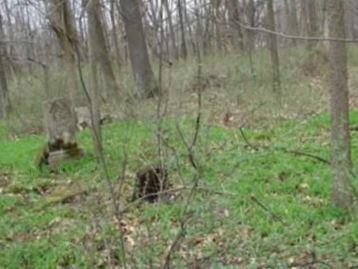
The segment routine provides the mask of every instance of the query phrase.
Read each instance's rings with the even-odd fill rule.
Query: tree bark
[[[187,4],[185,0],[181,0],[183,1],[183,6],[182,6],[184,14],[184,16],[187,26],[188,35],[191,45],[192,46],[194,55],[197,55],[197,50],[193,35],[192,30],[190,19],[187,10]]]
[[[77,82],[76,49],[77,36],[73,15],[70,8],[70,4],[68,0],[45,0],[45,4],[49,4],[47,10],[50,23],[52,29],[56,35],[64,56],[64,63],[67,77],[66,82],[66,86],[65,90],[68,98],[72,104],[71,106],[72,108],[77,90]]]
[[[222,25],[221,16],[220,12],[221,0],[212,0],[213,10],[213,18],[215,26],[215,41],[217,50],[222,51],[224,50],[223,41]]]
[[[349,111],[347,73],[347,63],[346,46],[344,42],[330,42],[329,52],[331,73],[331,115],[332,121],[331,125],[332,147],[332,162],[333,184],[332,198],[334,203],[343,208],[349,208],[352,203],[352,191],[349,179],[352,166],[350,145],[349,124]],[[330,37],[345,39],[345,26],[343,0],[327,0],[328,8]]]
[[[7,101],[6,103],[8,91],[6,76],[5,63],[5,50],[2,45],[1,43],[0,46],[0,120],[6,118],[7,114]],[[0,16],[0,40],[4,38],[2,20],[1,13]]]
[[[169,6],[168,0],[163,0],[163,2],[167,16],[168,20],[169,30],[171,42],[171,45],[174,56],[175,59],[178,60],[178,52],[176,44],[176,39],[175,34],[172,17],[172,12]]]
[[[143,28],[142,19],[140,12],[138,0],[120,0],[121,5],[122,9],[122,13],[129,49],[129,54],[135,81],[137,90],[139,94],[145,97],[151,97],[158,94],[158,86],[156,81],[154,77],[154,74],[149,61],[148,51]]]
[[[103,51],[102,51],[104,43],[100,44],[102,42],[104,42],[103,35],[101,29],[98,11],[100,7],[98,0],[91,0],[88,5],[88,29],[89,37],[90,59],[91,81],[91,109],[93,120],[93,138],[94,144],[97,150],[95,151],[98,152],[101,148],[101,139],[100,116],[100,94],[98,80],[98,63],[101,63],[103,69],[103,61],[99,58],[103,57]],[[114,78],[113,69],[112,71],[113,78]],[[109,57],[107,60],[109,61]]]
[[[279,94],[281,91],[280,70],[279,63],[278,49],[277,40],[277,36],[274,34],[269,34],[268,42],[271,60],[272,68],[272,76],[273,88],[273,92]],[[274,9],[273,4],[273,0],[268,0],[267,3],[267,18],[268,28],[272,31],[276,31],[275,22]]]
[[[0,48],[0,120],[4,119],[6,116],[6,101],[7,87],[7,83],[5,73],[4,59],[3,58],[2,48]]]
[[[232,45],[234,48],[238,48],[242,50],[244,49],[243,38],[242,30],[240,26],[238,25],[239,17],[239,12],[238,1],[236,0],[227,0],[227,7],[228,11],[230,28],[231,36],[231,41]]]
[[[10,17],[11,12],[9,7],[8,0],[4,0],[5,13],[7,18],[8,23],[7,32],[8,37],[10,40],[14,40],[14,28],[11,22],[11,15]],[[9,48],[8,55],[10,59],[13,59],[17,57],[17,53],[14,44],[10,43],[8,47]],[[18,66],[11,61],[8,62],[11,64],[12,70],[15,74],[18,70]]]
[[[255,31],[247,30],[244,31],[245,34],[244,37],[245,37],[244,44],[244,48],[248,53],[250,68],[251,74],[254,78],[255,72],[253,62],[253,53],[252,53],[255,49]],[[246,19],[247,23],[252,27],[255,27],[255,13],[256,13],[255,9],[255,5],[253,0],[249,0],[248,2],[244,1],[244,12]]]
[[[308,35],[312,37],[318,36],[318,21],[316,7],[316,3],[315,1],[307,0],[305,0],[309,2],[307,4],[308,10]],[[313,49],[316,46],[317,42],[318,41],[312,41],[308,42],[308,47],[309,49]]]
[[[179,17],[180,30],[181,38],[181,51],[183,58],[187,58],[188,53],[187,50],[186,39],[185,35],[184,18],[182,2],[181,1],[183,0],[177,0],[177,5]]]
[[[101,19],[102,15],[100,1],[98,0],[91,0],[88,5],[88,21],[89,33],[92,44],[91,43],[92,48],[90,49],[92,53],[91,57],[93,57],[95,62],[99,63],[104,74],[107,92],[110,98],[117,98],[119,93],[119,88],[112,66],[110,59],[108,50],[105,41],[103,24]]]
[[[121,55],[118,40],[117,27],[115,13],[115,0],[111,0],[110,5],[110,16],[112,27],[112,35],[115,52],[116,56],[116,60],[117,66],[120,70],[122,66]]]
[[[297,4],[296,0],[291,0],[290,17],[290,30],[293,35],[298,35],[298,26],[297,9]],[[292,44],[295,45],[297,44],[296,40],[292,40]]]

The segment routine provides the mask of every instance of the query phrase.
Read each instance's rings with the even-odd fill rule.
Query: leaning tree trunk
[[[334,42],[330,42],[329,52],[331,72],[331,113],[332,121],[331,125],[332,145],[332,161],[333,183],[333,189],[332,196],[334,203],[343,208],[350,208],[352,201],[352,190],[350,185],[349,178],[352,167],[349,130],[349,112],[347,74],[347,62],[346,47],[344,42]],[[344,13],[343,0],[328,0],[329,29],[330,37],[339,38],[345,38],[345,18]]]
[[[281,91],[280,71],[279,62],[278,49],[277,40],[277,36],[273,33],[269,35],[269,39],[268,39],[270,55],[271,56],[272,72],[273,92],[276,93],[280,93]],[[273,0],[268,0],[267,3],[267,18],[268,28],[272,31],[276,31],[275,22],[273,3]]]
[[[110,59],[108,49],[105,43],[104,30],[103,23],[101,19],[102,15],[100,1],[98,0],[91,0],[88,5],[88,21],[89,33],[91,40],[90,42],[92,47],[91,51],[94,52],[95,61],[101,65],[101,69],[104,75],[106,84],[107,92],[110,98],[114,98],[118,97],[119,91],[119,87],[117,82],[115,76]]]
[[[122,11],[123,18],[129,49],[129,54],[137,90],[140,95],[147,97],[151,97],[158,94],[158,86],[156,81],[154,77],[154,74],[149,61],[148,51],[143,28],[142,19],[140,12],[138,0],[120,0]]]

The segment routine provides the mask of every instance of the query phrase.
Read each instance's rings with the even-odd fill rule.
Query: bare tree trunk
[[[316,7],[317,2],[309,0],[300,0],[304,8],[305,12],[304,14],[305,16],[303,19],[305,23],[307,34],[310,37],[314,37],[318,36],[318,21]],[[306,41],[307,57],[305,67],[305,73],[308,75],[314,75],[317,69],[318,63],[320,60],[319,55],[317,49],[317,41],[311,40]]]
[[[221,0],[211,0],[214,2],[212,2],[214,14],[213,20],[214,18],[215,28],[216,46],[219,51],[222,51],[223,49],[223,36],[221,24],[222,24],[221,19],[220,8],[221,4]]]
[[[11,18],[10,16],[11,12],[8,4],[8,0],[4,0],[5,12],[9,25],[7,28],[7,33],[8,37],[10,40],[14,40],[14,33],[13,26],[11,23]],[[15,44],[10,43],[9,45],[9,49],[8,54],[10,59],[12,59],[16,58],[16,49],[14,45]],[[15,74],[18,70],[18,66],[16,65],[11,61],[8,63],[11,63],[12,70]]]
[[[102,63],[103,68],[103,63],[100,58],[103,57],[103,50],[101,53],[101,49],[104,44],[99,44],[105,40],[100,40],[103,36],[102,31],[99,35],[100,27],[100,23],[98,11],[100,7],[98,0],[91,0],[88,5],[88,29],[89,37],[90,59],[91,81],[91,109],[93,117],[93,129],[94,143],[97,150],[101,150],[101,140],[100,117],[100,94],[98,80],[98,63]],[[96,138],[97,135],[99,139]]]
[[[163,0],[163,2],[167,16],[168,20],[170,37],[171,41],[171,46],[173,51],[174,57],[177,60],[179,57],[177,48],[176,43],[176,39],[175,34],[172,17],[172,11],[170,10],[168,0]]]
[[[308,13],[307,0],[300,0],[300,17],[299,15],[300,23],[300,35],[307,35],[308,33],[308,22],[309,22],[307,18],[308,18]]]
[[[34,39],[34,35],[31,26],[30,20],[31,16],[29,11],[29,7],[27,4],[24,8],[24,16],[25,32],[30,42],[26,47],[26,58],[28,59],[30,58],[35,59],[36,57],[35,52]],[[29,70],[28,70],[30,75],[32,75],[33,71],[33,63],[30,61],[29,60],[28,66]],[[25,19],[26,17],[26,21],[25,23]]]
[[[45,4],[49,3],[48,9],[47,11],[49,15],[50,24],[57,37],[59,43],[64,55],[64,63],[67,77],[66,82],[66,87],[65,91],[68,98],[72,104],[71,106],[72,108],[77,90],[77,82],[76,53],[76,49],[77,35],[74,20],[69,4],[70,4],[68,0],[50,0],[45,2]]]
[[[293,35],[297,35],[299,34],[298,27],[297,8],[297,4],[296,0],[291,0],[290,15],[290,28],[291,32]],[[292,40],[292,44],[295,45],[297,44],[296,40]]]
[[[233,47],[235,48],[239,48],[242,50],[244,49],[243,36],[241,28],[238,23],[239,19],[239,12],[238,1],[236,0],[227,0],[227,8],[229,16],[229,20],[231,36],[231,42]]]
[[[7,83],[5,73],[5,68],[3,54],[3,50],[0,46],[0,120],[4,119],[6,116],[6,96],[8,91],[7,87]]]
[[[255,76],[255,72],[253,62],[253,52],[255,48],[255,31],[246,30],[244,31],[245,35],[244,48],[247,50],[249,59],[251,75],[254,77]],[[244,11],[246,19],[248,22],[249,26],[254,27],[255,27],[255,8],[254,1],[252,0],[247,1],[249,2],[244,1]]]
[[[307,0],[308,1],[307,5],[308,9],[308,35],[314,37],[318,35],[318,21],[316,9],[316,3],[315,1]],[[311,41],[309,42],[308,43],[308,49],[311,50],[315,48],[317,44],[317,41]]]
[[[135,81],[138,93],[147,97],[151,97],[158,94],[158,86],[156,81],[154,77],[154,74],[149,61],[148,51],[143,28],[142,19],[139,7],[138,0],[120,0],[125,28],[129,47],[129,54]]]
[[[81,49],[81,58],[87,60],[88,58],[88,44],[85,31],[85,27],[86,23],[85,22],[85,18],[82,16],[79,20],[79,26],[78,28],[79,32],[79,37],[78,35],[79,41],[78,45]],[[85,0],[82,0],[82,5],[84,1]]]
[[[0,44],[0,120],[6,118],[7,114],[7,100],[8,90],[6,77],[5,64],[5,50],[2,44]],[[0,40],[4,40],[4,36],[2,18],[1,13],[0,16]]]
[[[115,0],[111,0],[110,3],[110,15],[112,27],[112,35],[115,52],[116,56],[116,60],[117,66],[120,70],[122,66],[121,55],[118,40],[117,27],[115,15]]]
[[[269,34],[269,40],[268,40],[271,59],[272,68],[272,72],[273,92],[280,94],[281,90],[280,71],[279,62],[278,49],[277,42],[277,38],[275,34]],[[271,31],[275,31],[275,21],[273,4],[273,0],[268,0],[267,3],[267,19],[268,27]]]
[[[194,0],[194,5],[195,25],[195,29],[194,33],[196,38],[196,41],[197,53],[201,53],[201,49],[205,54],[204,48],[205,49],[204,33],[204,29],[203,25],[205,21],[204,21],[202,13],[205,12],[205,9],[200,7],[202,6],[202,1]]]
[[[197,53],[197,50],[193,35],[192,30],[190,19],[188,15],[187,9],[187,5],[185,0],[181,0],[183,1],[183,8],[185,20],[187,23],[187,27],[189,39],[191,43],[193,50],[194,55],[198,54]]]
[[[333,187],[332,196],[334,203],[343,208],[347,208],[351,207],[352,201],[352,190],[350,185],[349,178],[352,167],[349,130],[349,106],[348,99],[347,68],[347,62],[346,47],[344,42],[330,42],[329,54],[330,58],[331,74],[331,111],[332,123],[331,127],[332,143],[332,159]],[[330,37],[345,39],[345,28],[343,0],[327,0],[328,8]]]
[[[320,31],[319,29],[320,35],[325,35],[326,22],[327,12],[327,1],[325,0],[322,3],[322,12],[321,12],[322,14],[320,20],[319,25]]]
[[[290,24],[290,7],[288,1],[289,0],[284,0],[283,4],[284,6],[284,13],[285,13],[283,17],[284,17],[284,22],[285,26],[284,27],[284,31],[288,33],[291,33]]]
[[[210,30],[212,22],[212,21],[211,17],[213,16],[212,7],[212,6],[207,4],[206,0],[204,0],[204,3],[202,4],[204,7],[204,12],[203,16],[205,23],[204,22],[203,37],[203,50],[204,54],[207,54],[212,47],[211,40],[211,35]]]
[[[179,15],[179,19],[181,38],[181,51],[183,58],[187,58],[188,52],[187,54],[187,49],[185,33],[184,20],[183,9],[181,0],[177,0],[177,6]]]
[[[98,0],[91,0],[88,5],[88,17],[89,22],[88,25],[92,40],[91,39],[92,45],[91,43],[92,48],[91,51],[96,53],[91,56],[94,57],[96,62],[100,63],[103,73],[105,77],[106,86],[109,97],[113,98],[117,98],[119,93],[119,87],[116,80],[110,59],[108,50],[105,41],[104,34],[104,30],[103,23],[101,19],[102,15],[100,1]]]

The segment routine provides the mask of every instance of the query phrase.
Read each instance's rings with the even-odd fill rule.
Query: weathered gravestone
[[[76,140],[76,118],[69,102],[66,98],[58,98],[44,103],[45,113],[45,126],[48,137],[48,142],[38,161],[40,168],[44,165],[48,165],[52,171],[60,164],[66,160],[82,157],[84,155],[83,151],[78,146]]]

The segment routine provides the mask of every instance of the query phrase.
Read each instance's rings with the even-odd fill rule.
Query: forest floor
[[[301,151],[329,159],[329,117],[324,114],[302,121],[290,120],[267,129],[245,129],[245,135],[251,146],[246,143],[238,129],[212,125],[202,126],[196,151],[197,158],[203,172],[197,193],[190,203],[186,223],[186,233],[173,257],[174,268],[260,268],[358,268],[358,223],[333,206],[330,201],[331,183],[330,167],[325,163],[310,157],[298,155],[295,151]],[[0,216],[0,268],[105,268],[110,264],[115,265],[120,262],[118,235],[107,185],[101,179],[93,153],[90,134],[86,130],[79,135],[79,144],[89,153],[85,158],[62,166],[58,174],[42,174],[34,168],[33,157],[45,138],[40,135],[26,135],[9,139],[3,128],[0,143]],[[179,218],[188,197],[188,191],[182,187],[189,186],[194,172],[186,158],[186,150],[174,133],[170,133],[172,123],[168,121],[165,125],[171,146],[176,148],[176,155],[168,153],[166,160],[171,187],[175,189],[169,201],[156,204],[131,204],[130,210],[125,213],[121,224],[125,234],[127,264],[132,268],[159,268],[179,228]],[[118,198],[125,205],[131,198],[135,173],[147,161],[155,158],[156,148],[150,127],[140,122],[132,123],[107,125],[104,129],[104,138],[110,173],[115,189],[119,188],[125,151],[129,161],[124,176],[124,184]],[[358,124],[358,112],[352,111],[352,124]],[[179,123],[185,129],[193,124],[189,119]],[[353,149],[358,146],[357,136],[353,131],[352,140]],[[353,161],[358,162],[358,152],[353,150]]]
[[[328,95],[327,86],[320,75],[309,79],[297,75],[297,66],[288,60],[283,62],[283,96],[278,107],[276,97],[266,93],[270,87],[264,74],[256,80],[249,79],[248,72],[235,63],[225,70],[227,58],[219,62],[216,57],[204,65],[213,67],[205,74],[208,79],[203,97],[201,123],[194,151],[197,164],[200,168],[200,180],[193,197],[190,190],[197,171],[193,170],[181,132],[189,142],[195,134],[197,96],[193,90],[195,66],[183,65],[175,74],[173,85],[181,84],[182,94],[171,99],[167,116],[162,120],[161,129],[166,142],[162,147],[171,186],[171,193],[160,203],[130,203],[136,172],[148,164],[158,162],[157,121],[148,121],[144,116],[108,124],[103,126],[103,140],[110,178],[114,192],[113,196],[97,165],[89,130],[80,131],[77,141],[87,154],[82,159],[63,164],[57,173],[41,172],[35,167],[34,158],[46,139],[42,133],[15,132],[5,124],[0,124],[0,268],[122,268],[124,260],[128,268],[161,268],[184,222],[185,231],[171,257],[172,268],[358,268],[358,224],[356,216],[349,216],[331,203],[331,170],[326,161],[330,159],[330,118],[327,112]],[[351,126],[358,126],[358,99],[355,90],[357,82],[351,77]],[[358,163],[358,131],[352,131],[352,152],[354,165]],[[114,196],[122,208],[128,207],[121,216],[120,224],[114,214],[112,201]],[[156,115],[155,105],[149,101],[147,106],[140,106],[135,113],[139,114],[151,107],[151,114]],[[125,259],[121,246],[119,229],[123,232]],[[353,63],[350,72],[356,73]],[[358,188],[357,179],[352,183]],[[257,73],[262,73],[257,65]]]

